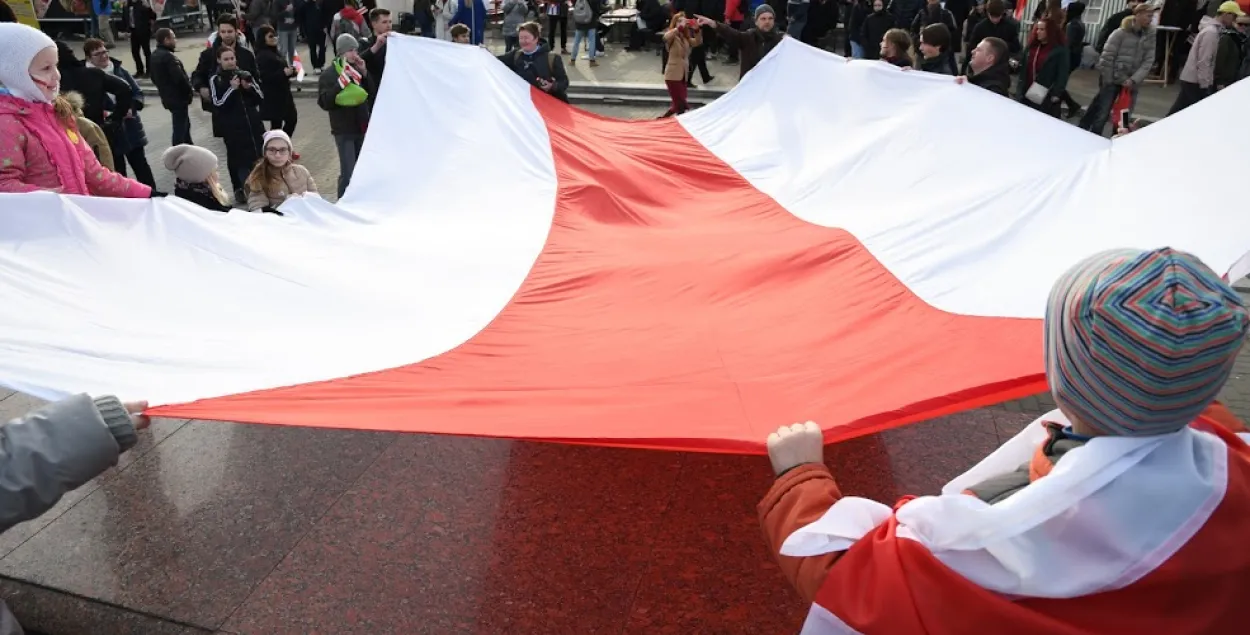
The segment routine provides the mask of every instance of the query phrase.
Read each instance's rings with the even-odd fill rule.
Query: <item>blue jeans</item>
[[[175,146],[182,144],[193,145],[191,134],[191,124],[188,112],[188,106],[179,106],[170,110],[172,129],[172,136],[171,145]]]
[[[364,134],[358,135],[353,134],[349,135],[333,135],[335,142],[339,160],[340,170],[337,186],[337,197],[342,197],[350,183],[356,162],[362,149],[364,138]]]
[[[852,57],[854,59],[864,59],[864,49],[862,44],[852,41],[850,42]]]
[[[417,21],[421,31],[420,35],[423,37],[432,38],[436,38],[436,25],[432,14],[421,12],[414,15]]]
[[[593,61],[596,56],[596,30],[592,27],[584,30],[582,29],[576,29],[573,45],[571,59],[576,60],[578,55],[583,38],[586,38],[588,46],[588,58]]]
[[[789,2],[787,8],[787,18],[788,22],[787,33],[790,37],[801,40],[802,34],[807,22],[808,9],[810,5],[806,3]]]

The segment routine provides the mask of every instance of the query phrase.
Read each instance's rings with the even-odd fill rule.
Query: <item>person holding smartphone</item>
[[[221,70],[212,77],[210,84],[210,97],[214,112],[215,121],[220,123],[220,131],[227,150],[227,166],[236,199],[240,202],[244,201],[243,188],[251,169],[261,157],[261,137],[264,131],[259,108],[265,98],[252,73],[238,68],[235,50],[223,47],[218,49],[218,60]]]
[[[560,100],[569,103],[567,94],[569,82],[561,57],[551,52],[549,48],[540,44],[541,26],[536,22],[528,22],[519,26],[517,34],[519,47],[497,58],[530,84]]]

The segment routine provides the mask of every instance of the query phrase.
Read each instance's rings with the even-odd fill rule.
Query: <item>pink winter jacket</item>
[[[67,131],[57,120],[50,105],[23,100],[6,93],[0,93],[0,193],[18,193],[59,189],[59,193],[121,198],[147,198],[152,193],[149,187],[104,168],[80,134]],[[66,135],[67,143],[53,144],[52,149],[46,146],[37,132],[42,129]]]

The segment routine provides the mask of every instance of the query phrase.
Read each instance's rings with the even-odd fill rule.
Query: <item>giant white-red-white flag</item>
[[[1240,85],[1141,132],[1111,142],[951,78],[844,59],[786,40],[724,98],[680,118],[621,122],[569,107],[533,90],[482,49],[401,36],[392,41],[386,81],[350,191],[337,206],[315,198],[287,201],[284,216],[207,212],[180,200],[128,201],[36,194],[0,196],[0,383],[47,398],[80,391],[150,399],[159,415],[277,424],[493,436],[698,451],[755,452],[778,422],[816,419],[831,441],[1044,390],[1040,319],[1050,283],[1073,262],[1102,248],[1171,246],[1197,253],[1216,270],[1244,274],[1250,219],[1213,184],[1220,166],[1238,165],[1247,132],[1208,130],[1210,113],[1250,100],[1250,85]]]

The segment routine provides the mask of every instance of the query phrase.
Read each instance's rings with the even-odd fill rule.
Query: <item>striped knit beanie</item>
[[[1064,413],[1105,434],[1121,436],[1150,436],[1178,431],[1193,421],[1216,397],[1231,372],[1250,320],[1239,296],[1210,269],[1193,255],[1167,248],[1150,251],[1116,250],[1093,255],[1067,271],[1056,283],[1049,297],[1045,320],[1046,375],[1057,403]]]

